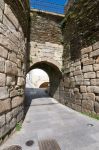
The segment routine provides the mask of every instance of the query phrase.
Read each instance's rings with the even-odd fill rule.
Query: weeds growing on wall
[[[17,123],[16,126],[16,131],[20,131],[22,127],[22,124],[21,123]]]

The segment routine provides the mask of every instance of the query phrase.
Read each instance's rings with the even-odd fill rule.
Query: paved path
[[[22,150],[39,150],[38,145],[38,140],[47,139],[56,139],[61,149],[62,150],[99,150],[99,121],[92,119],[72,110],[67,107],[60,104],[54,99],[45,97],[46,98],[37,98],[33,99],[30,106],[22,127],[21,131],[17,132],[10,138],[7,141],[0,149],[1,150],[6,147],[12,145],[17,145],[15,144],[22,146]],[[25,143],[29,140],[34,140],[34,145],[30,147],[26,146]],[[93,126],[87,125],[89,124],[93,124]]]

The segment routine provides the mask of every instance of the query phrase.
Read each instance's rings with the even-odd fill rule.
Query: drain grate
[[[13,145],[11,146],[10,146],[2,150],[22,150],[22,147],[18,145]]]
[[[91,127],[95,126],[92,124],[87,124],[87,126]]]
[[[32,146],[34,143],[34,141],[32,140],[30,140],[25,143],[27,146]]]
[[[54,139],[46,139],[44,140],[38,141],[39,146],[39,150],[61,150],[56,140]]]

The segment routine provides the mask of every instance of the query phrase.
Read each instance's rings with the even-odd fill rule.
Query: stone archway
[[[34,69],[38,68],[43,70],[48,74],[50,82],[50,89],[49,90],[50,96],[55,98],[59,99],[59,89],[60,81],[62,77],[62,74],[59,68],[57,68],[59,67],[50,62],[46,61],[41,61],[39,62],[38,62],[34,64],[29,68],[28,72],[33,69]]]

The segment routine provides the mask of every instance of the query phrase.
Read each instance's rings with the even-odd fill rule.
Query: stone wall
[[[62,21],[64,16],[63,15],[59,15],[57,14],[34,10],[31,10],[31,27],[30,32],[30,58],[28,61],[30,67],[31,67],[37,63],[44,62],[47,64],[50,71],[47,70],[45,65],[45,68],[43,67],[48,73],[50,80],[51,84],[51,95],[52,95],[59,98],[59,93],[58,87],[56,89],[56,86],[60,86],[59,85],[59,76],[55,74],[59,73],[57,72],[57,70],[58,68],[60,73],[62,70],[62,61],[63,47],[62,43],[63,41],[62,34],[60,26],[60,22]],[[56,78],[58,77],[56,80],[57,83],[55,83],[55,78]],[[55,95],[56,95],[58,94],[58,96],[56,96]],[[56,70],[54,69],[56,68],[57,68]],[[53,93],[57,93],[57,94],[55,94]],[[39,65],[38,67],[40,67]],[[56,72],[58,73],[54,73]],[[54,68],[53,67],[54,65]]]
[[[83,0],[75,3],[73,7],[69,9],[69,10],[66,14],[65,18],[63,22],[62,27],[64,38],[64,48],[63,55],[64,77],[62,85],[64,91],[63,92],[63,97],[62,102],[66,105],[78,111],[80,111],[95,114],[99,114],[99,1],[95,1],[87,0],[89,1]]]
[[[53,13],[52,13],[41,11],[35,10],[31,10],[31,14],[30,12],[31,18],[31,32],[30,41],[38,42],[39,43],[43,43],[48,42],[61,45],[62,43],[62,36],[60,27],[60,23],[62,20],[64,16],[65,15],[61,15]]]
[[[52,63],[59,68],[60,72],[62,68],[62,59],[63,49],[63,45],[61,45],[53,43],[47,42],[43,43],[35,42],[31,41],[30,44],[30,67],[34,64],[38,62],[45,61]]]
[[[0,0],[0,143],[5,139],[3,138],[8,137],[5,135],[9,135],[14,128],[15,128],[16,124],[23,120],[24,114],[23,104],[24,98],[24,94],[25,76],[26,70],[25,59],[26,51],[27,37],[28,19],[28,13],[26,14],[22,12],[24,12],[24,8],[28,11],[29,11],[29,7],[24,7],[23,2],[17,0],[17,2],[13,3],[13,0]],[[24,20],[26,24],[24,25],[24,21],[23,23],[22,18],[26,19]],[[20,12],[20,17],[18,12],[18,11]]]
[[[58,67],[61,71],[62,65],[62,58],[63,50],[62,39],[62,34],[60,26],[60,22],[62,21],[63,17],[63,15],[59,15],[52,13],[45,12],[41,12],[34,10],[32,10],[31,13],[31,30],[30,37],[30,58],[29,63],[30,61],[30,66],[38,62],[43,61],[47,61],[52,63]]]

